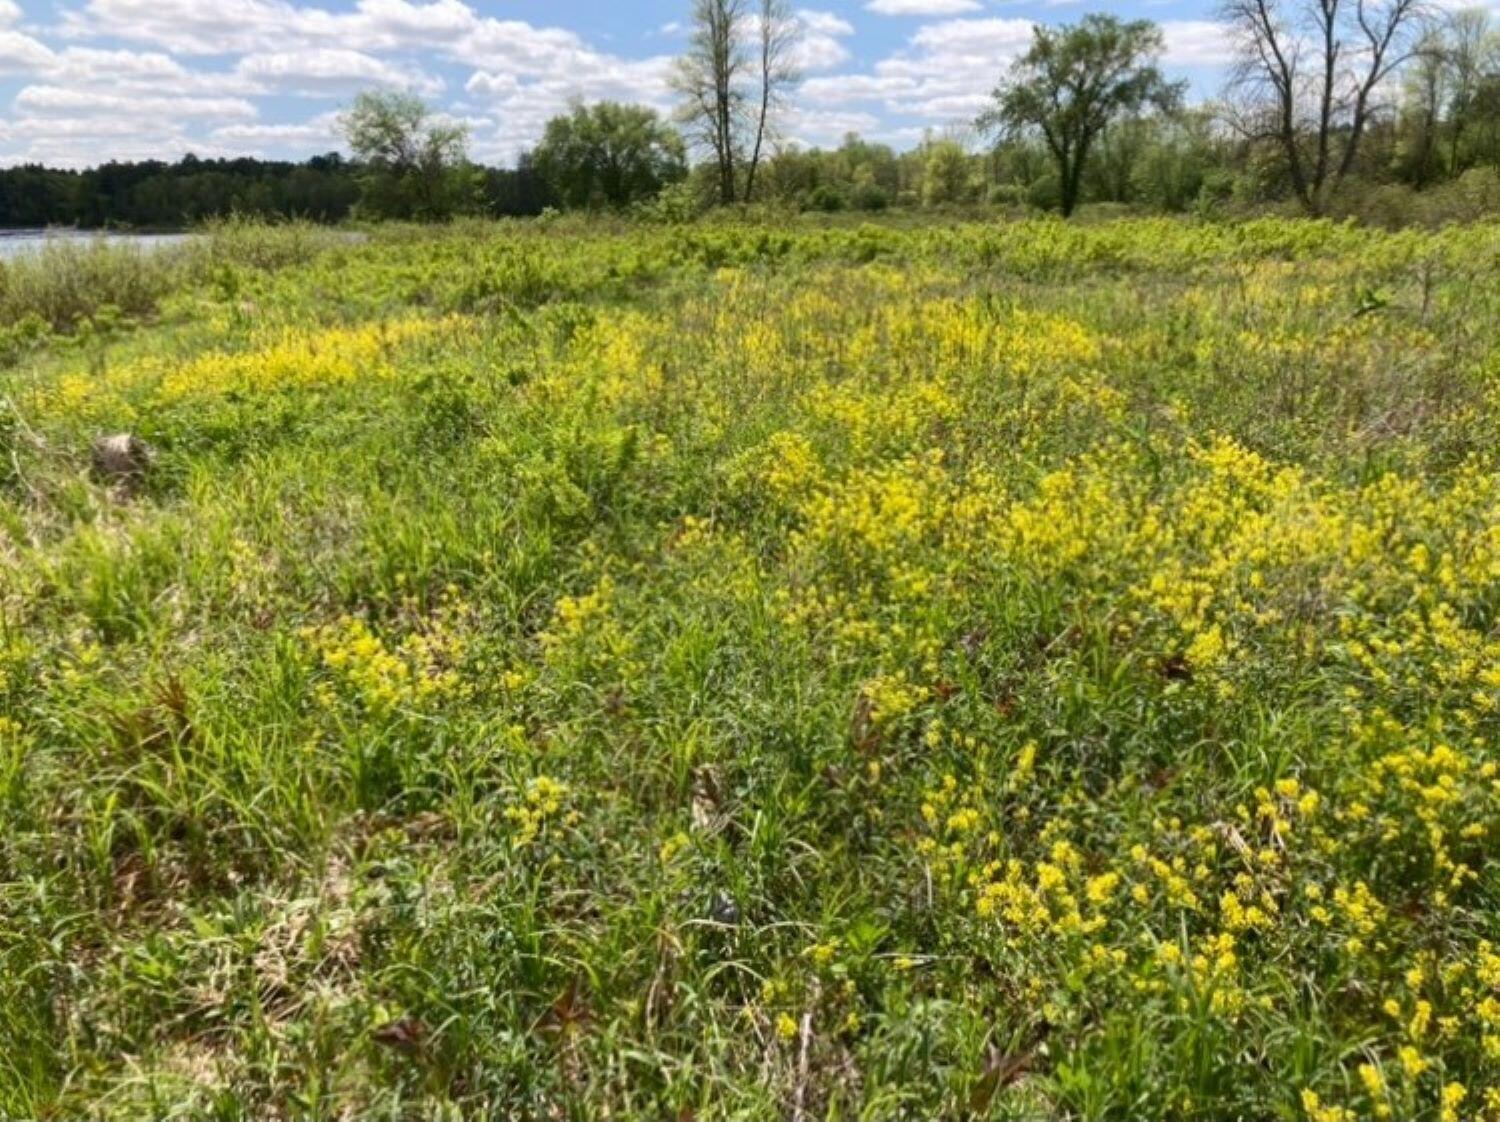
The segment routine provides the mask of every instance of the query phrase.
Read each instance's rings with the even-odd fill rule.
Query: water
[[[86,244],[98,242],[121,245],[135,245],[147,250],[183,243],[193,236],[185,234],[129,234],[55,229],[51,230],[32,229],[28,230],[0,230],[0,260],[9,260],[34,252],[48,244]]]

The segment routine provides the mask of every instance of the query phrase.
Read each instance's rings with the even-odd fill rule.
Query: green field
[[[143,262],[120,250],[0,275],[0,1119],[97,1119],[1264,1119],[1500,1120],[1500,224],[1392,234],[1324,222],[1128,220],[1103,224],[656,227],[562,222],[381,230],[357,245],[290,230],[224,229],[203,245]],[[155,452],[132,478],[91,469],[95,438],[130,432]]]

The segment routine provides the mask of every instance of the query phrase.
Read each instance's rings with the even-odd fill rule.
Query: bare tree
[[[720,203],[727,205],[751,197],[775,113],[781,107],[787,90],[797,79],[794,57],[802,28],[785,0],[695,0],[692,15],[693,30],[686,53],[678,62],[672,85],[682,99],[678,113],[693,145],[711,155],[716,168]]]
[[[758,71],[760,93],[754,140],[748,167],[744,196],[747,202],[753,198],[756,174],[759,167],[771,117],[783,102],[787,91],[799,80],[794,55],[800,37],[801,25],[794,17],[786,0],[761,0],[758,23]]]
[[[692,16],[693,29],[686,54],[679,61],[672,85],[683,100],[678,115],[688,130],[690,142],[712,154],[717,171],[720,204],[733,204],[737,196],[737,170],[741,152],[745,102],[744,79],[749,63],[744,47],[748,0],[695,0]]]
[[[1352,170],[1382,83],[1411,56],[1423,21],[1422,0],[1224,0],[1220,14],[1235,42],[1238,58],[1227,101],[1235,108],[1230,123],[1247,138],[1273,141],[1281,152],[1293,190],[1306,209],[1319,212],[1327,196]]]

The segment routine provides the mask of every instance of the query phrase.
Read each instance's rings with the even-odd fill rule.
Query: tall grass
[[[154,311],[163,297],[183,284],[190,275],[188,255],[176,247],[150,251],[128,244],[91,241],[83,243],[71,240],[50,242],[36,251],[0,263],[0,326],[10,326],[32,317],[57,330],[68,330],[107,307],[127,316],[144,316]]]
[[[306,261],[319,252],[346,243],[355,235],[301,222],[275,224],[239,219],[214,222],[191,234],[185,242],[156,246],[100,239],[50,241],[37,250],[0,263],[0,330],[32,319],[55,331],[68,331],[103,313],[135,318],[152,316],[171,293],[210,282],[228,269],[274,270]]]
[[[1500,1071],[1500,588],[1500,226],[1389,233],[1329,222],[791,226],[722,221],[682,229],[568,222],[393,231],[327,251],[298,234],[227,230],[219,253],[188,250],[160,321],[49,345],[17,366],[0,424],[0,1118],[595,1119],[1075,1119],[1492,1122]],[[91,438],[127,428],[157,450],[146,477],[125,488],[88,471]]]

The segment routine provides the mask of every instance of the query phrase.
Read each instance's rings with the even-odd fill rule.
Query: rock
[[[145,441],[129,432],[98,437],[94,442],[92,449],[92,463],[94,474],[102,480],[118,483],[134,483],[143,478],[154,457],[154,451]]]

